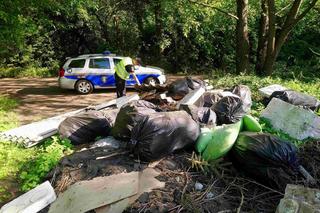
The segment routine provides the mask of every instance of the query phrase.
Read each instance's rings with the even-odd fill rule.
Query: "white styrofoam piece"
[[[176,107],[177,107],[178,110],[182,104],[185,105],[191,105],[195,103],[201,96],[201,94],[202,96],[204,92],[205,94],[205,89],[201,87],[199,88],[189,92],[183,99],[179,101]]]
[[[286,90],[288,89],[282,86],[277,84],[272,84],[274,85],[270,85],[266,87],[261,88],[258,90],[260,94],[264,97],[268,97],[266,98],[270,97],[272,93],[276,91],[281,91]]]
[[[0,213],[35,213],[41,210],[51,203],[56,200],[56,195],[49,181],[47,181],[33,189],[20,196],[12,201],[6,204],[0,209]]]
[[[272,99],[264,111],[262,112],[261,117],[266,118],[271,122],[273,128],[280,130],[288,134],[292,137],[301,140],[308,138],[308,137],[318,139],[320,138],[320,117],[314,113],[297,106],[292,105],[277,98],[272,98]]]

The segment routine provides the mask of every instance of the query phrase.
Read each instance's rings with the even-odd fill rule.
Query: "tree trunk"
[[[290,9],[286,17],[286,19],[279,32],[276,37],[275,7],[274,0],[268,0],[268,10],[269,24],[267,46],[267,54],[266,59],[263,66],[263,72],[268,75],[272,75],[273,70],[273,66],[279,53],[289,34],[293,28],[301,19],[305,17],[308,12],[314,7],[318,0],[312,0],[309,4],[300,15],[298,15],[300,8],[302,4],[303,0],[294,0]]]
[[[243,72],[248,72],[249,62],[249,47],[248,28],[248,24],[247,20],[248,14],[248,0],[237,0],[237,17],[238,17],[236,29],[237,33],[236,34],[236,45],[237,43],[236,52],[236,72],[239,74]]]
[[[155,33],[156,37],[157,53],[160,58],[162,54],[161,41],[162,41],[163,29],[162,18],[161,20],[162,13],[161,0],[156,0],[155,3],[154,9],[155,19]]]
[[[275,56],[276,30],[275,10],[275,4],[274,0],[268,0],[268,14],[269,18],[268,23],[269,27],[268,25],[267,45],[266,58],[263,67],[263,73],[264,73],[271,76],[272,72],[273,65],[275,61]]]
[[[257,74],[259,75],[263,75],[263,65],[266,57],[267,41],[268,21],[268,13],[267,0],[262,0],[261,3],[261,7],[262,11],[261,12],[261,16],[259,21],[258,38],[258,44],[256,54],[256,62],[255,69]]]

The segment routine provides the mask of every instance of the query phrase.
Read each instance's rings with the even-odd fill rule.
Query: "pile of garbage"
[[[317,185],[316,181],[304,168],[304,163],[295,145],[276,136],[262,132],[262,128],[257,120],[249,114],[252,104],[250,88],[244,85],[236,85],[232,88],[221,90],[210,90],[204,81],[187,77],[167,85],[143,85],[135,87],[139,92],[140,100],[130,101],[119,108],[113,105],[99,110],[93,108],[66,118],[59,126],[58,131],[61,137],[69,139],[76,146],[81,145],[81,150],[63,158],[58,165],[48,176],[55,190],[59,195],[57,200],[43,212],[86,212],[92,210],[96,212],[179,212],[183,210],[190,212],[200,208],[204,211],[213,208],[218,211],[228,209],[234,211],[270,208],[274,211],[276,203],[284,196],[282,192],[288,183],[297,183],[297,180],[310,185]],[[314,98],[294,91],[282,90],[267,95],[266,103],[272,104],[274,97],[289,104],[301,106],[308,110],[319,110],[320,102]],[[215,186],[217,194],[211,191]],[[258,202],[253,205],[249,200]],[[152,190],[161,187],[160,191]],[[213,172],[216,176],[208,175]],[[257,200],[256,196],[264,201]]]

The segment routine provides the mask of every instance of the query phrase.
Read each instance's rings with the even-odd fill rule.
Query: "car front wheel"
[[[83,94],[88,94],[92,92],[93,90],[93,86],[91,82],[86,80],[79,80],[76,84],[75,89],[76,89],[78,93]]]

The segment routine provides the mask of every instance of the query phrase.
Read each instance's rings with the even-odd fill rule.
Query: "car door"
[[[95,86],[96,87],[107,87],[114,86],[114,73],[111,67],[110,59],[107,57],[100,57],[98,58],[91,58],[90,57],[88,69],[89,67],[90,78],[88,75],[88,80],[90,80]]]
[[[65,67],[66,73],[65,75],[67,76],[80,75],[85,74],[84,71],[85,66],[86,62],[86,59],[72,59],[74,60],[70,60],[69,64]]]

